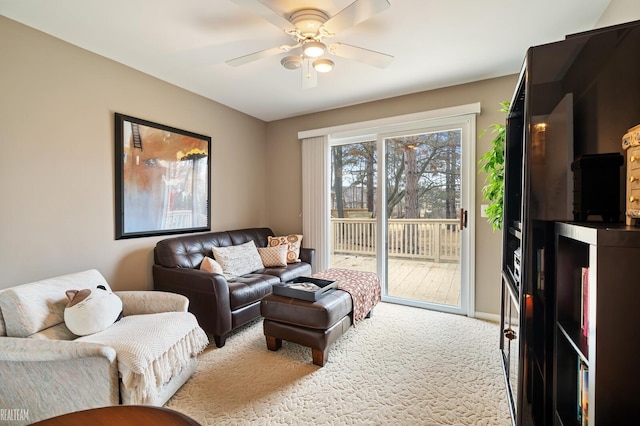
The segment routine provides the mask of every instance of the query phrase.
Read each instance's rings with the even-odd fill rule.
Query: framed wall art
[[[120,239],[206,231],[210,230],[210,207],[209,203],[211,164],[210,158],[211,138],[206,136],[117,113],[115,114],[115,238]]]

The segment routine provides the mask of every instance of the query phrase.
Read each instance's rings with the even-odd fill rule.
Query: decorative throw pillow
[[[218,262],[213,259],[209,257],[205,257],[202,262],[199,269],[207,272],[219,274],[224,274],[223,268],[222,267]]]
[[[66,294],[69,300],[67,305],[64,310],[64,320],[67,327],[74,334],[80,336],[85,336],[99,332],[109,327],[114,323],[121,319],[123,311],[123,306],[120,298],[100,284],[96,289],[71,290],[67,290]]]
[[[293,263],[300,262],[299,255],[303,235],[291,234],[292,235],[274,237],[268,236],[268,246],[273,247],[283,245],[288,247],[287,259],[287,263]]]
[[[221,266],[225,275],[237,276],[241,276],[263,268],[262,261],[253,240],[240,245],[224,247],[213,247],[212,251],[215,259]]]
[[[285,244],[272,247],[259,247],[258,252],[262,260],[264,267],[279,267],[287,265],[287,258],[288,248]]]

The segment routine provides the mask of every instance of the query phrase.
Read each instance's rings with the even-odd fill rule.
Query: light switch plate
[[[481,207],[481,217],[487,217],[486,211],[489,206],[488,204],[482,204]]]

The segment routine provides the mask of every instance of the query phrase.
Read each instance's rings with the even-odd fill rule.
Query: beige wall
[[[268,221],[276,233],[298,232],[302,229],[301,208],[301,145],[297,137],[298,131],[315,129],[460,105],[481,102],[481,112],[477,120],[478,131],[495,123],[504,122],[505,116],[499,110],[501,101],[510,100],[514,92],[517,75],[503,77],[437,90],[429,91],[313,114],[267,123],[268,162],[273,165],[269,170],[268,193]],[[484,183],[484,175],[480,175],[476,183],[476,202],[477,222],[475,227],[476,247],[476,312],[499,314],[501,234],[493,231],[485,219],[478,217],[482,200],[481,189]],[[476,148],[478,157],[489,149],[492,136],[489,132],[482,138],[478,139]]]
[[[636,20],[640,20],[640,2],[637,0],[612,0],[596,24],[594,28],[601,28],[607,26],[613,25]]]
[[[100,270],[115,289],[151,289],[152,250],[158,237],[114,241],[114,148],[113,113],[118,112],[212,137],[212,229],[218,230],[267,225],[266,200],[265,138],[266,126],[263,122],[97,55],[93,54],[0,16],[0,216],[0,288],[61,274],[92,268]]]

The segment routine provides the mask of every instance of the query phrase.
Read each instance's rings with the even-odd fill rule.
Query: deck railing
[[[388,253],[390,257],[420,259],[425,259],[437,262],[444,262],[459,261],[460,255],[460,244],[459,221],[455,219],[389,219],[388,224]],[[375,219],[361,218],[331,218],[332,254],[345,254],[376,255],[376,224]]]

